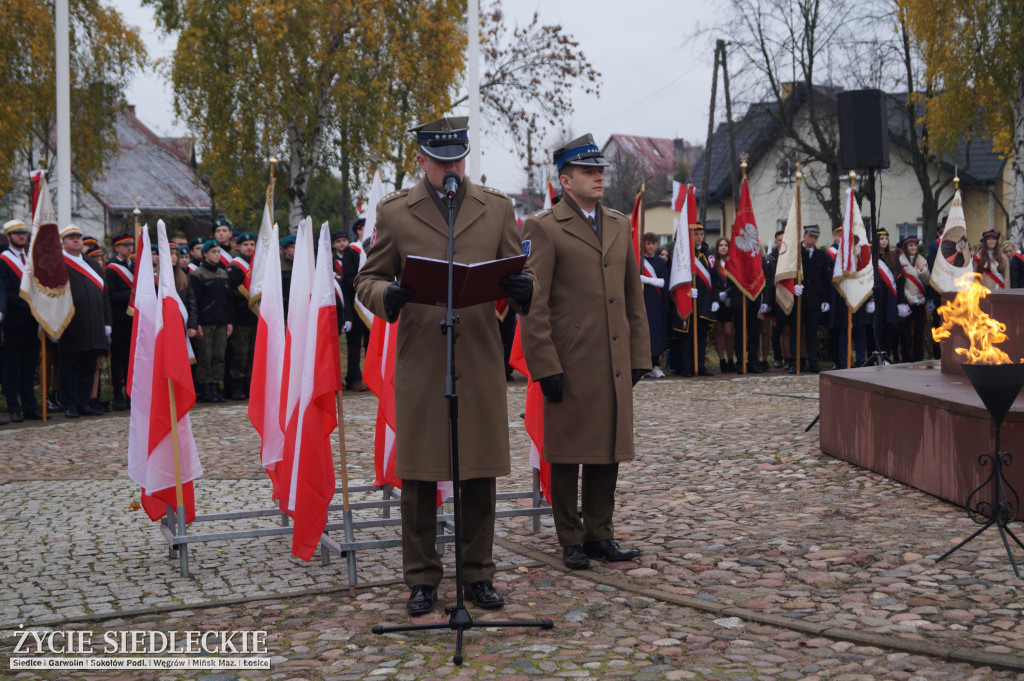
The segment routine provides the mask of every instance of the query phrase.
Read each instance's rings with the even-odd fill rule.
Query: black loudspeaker
[[[839,148],[839,163],[842,170],[874,168],[878,169],[889,168],[889,133],[887,123],[886,103],[882,91],[874,89],[839,92],[837,96],[839,131],[840,135]]]

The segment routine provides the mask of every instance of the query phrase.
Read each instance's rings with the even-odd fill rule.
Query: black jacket
[[[234,323],[234,315],[231,285],[226,270],[218,264],[213,265],[205,262],[189,276],[189,292],[187,305],[189,312],[189,329],[202,325],[225,325]]]

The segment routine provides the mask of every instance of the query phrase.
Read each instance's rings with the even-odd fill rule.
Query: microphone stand
[[[445,395],[449,402],[450,454],[452,474],[454,510],[454,544],[456,604],[444,608],[450,619],[446,622],[390,626],[376,625],[372,627],[372,632],[377,634],[424,630],[449,629],[456,631],[456,648],[453,660],[454,665],[462,665],[464,657],[462,653],[463,635],[466,630],[476,627],[537,627],[550,630],[554,625],[553,620],[517,621],[492,621],[474,622],[465,606],[462,578],[461,495],[459,464],[458,409],[458,397],[455,387],[455,326],[460,320],[459,316],[454,314],[453,301],[455,195],[460,181],[458,174],[447,173],[443,181],[448,208],[448,272],[446,313],[441,325],[442,334],[446,336],[446,362]]]

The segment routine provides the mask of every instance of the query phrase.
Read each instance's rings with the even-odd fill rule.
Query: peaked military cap
[[[83,233],[79,227],[73,224],[68,224],[64,229],[60,231],[60,235],[62,239],[69,237],[76,236],[82,237]]]
[[[21,219],[13,219],[8,221],[4,225],[4,234],[9,235],[15,233],[29,232],[29,229]]]
[[[803,230],[805,234],[811,234],[816,236],[820,236],[820,228],[816,225],[811,225],[805,226]]]
[[[596,144],[592,134],[588,133],[565,144],[553,153],[553,161],[559,171],[566,165],[590,166],[604,167],[610,165],[604,158],[600,149]]]
[[[466,157],[469,152],[468,123],[468,117],[445,117],[410,128],[408,132],[415,134],[421,151],[427,156],[442,163],[457,161]]]
[[[349,237],[347,231],[336,231],[331,234],[331,238],[332,242],[337,239],[342,238],[348,239]]]

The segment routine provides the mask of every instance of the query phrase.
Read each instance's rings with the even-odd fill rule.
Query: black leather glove
[[[520,274],[505,275],[501,280],[500,285],[502,289],[508,296],[512,298],[521,306],[528,304],[532,300],[533,281],[528,275]]]
[[[648,372],[642,369],[632,369],[631,375],[632,381],[632,385],[635,386],[641,379]]]
[[[563,395],[563,374],[557,374],[551,376],[545,377],[538,380],[540,384],[542,392],[547,399],[553,403],[558,403],[562,401]]]
[[[415,295],[412,289],[403,287],[397,282],[391,282],[386,288],[384,294],[384,304],[387,314],[392,318],[398,315],[401,308]]]

